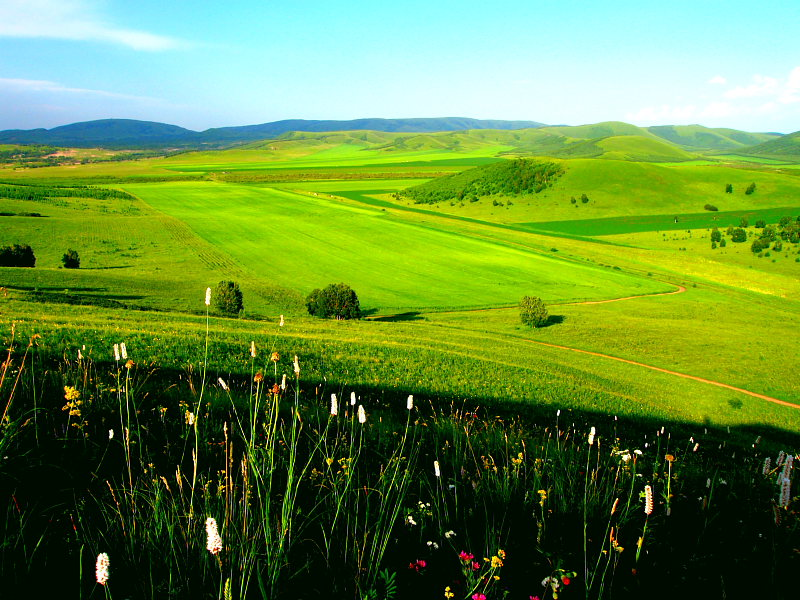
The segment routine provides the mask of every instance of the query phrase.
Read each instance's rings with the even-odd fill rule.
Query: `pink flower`
[[[459,554],[459,558],[463,561],[466,562],[470,562],[474,558],[473,554],[463,551]]]
[[[419,559],[412,563],[409,563],[409,569],[415,570],[418,573],[422,571],[427,565],[426,561],[421,559]]]
[[[529,600],[540,600],[539,596],[538,595],[536,596],[531,595],[530,597],[529,595]]]
[[[476,561],[472,563],[472,569],[475,571],[479,570],[481,565]]]
[[[476,593],[472,597],[471,596],[472,600],[486,600],[486,596],[484,594],[480,593]]]

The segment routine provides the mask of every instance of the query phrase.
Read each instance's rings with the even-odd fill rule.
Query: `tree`
[[[729,184],[726,184],[725,192],[731,194],[729,193],[733,193],[733,187],[731,183],[727,183]]]
[[[80,260],[77,250],[70,249],[62,256],[62,261],[64,268],[72,269],[76,269],[80,268]]]
[[[545,305],[539,297],[525,296],[520,300],[520,317],[523,324],[534,328],[544,326],[549,319],[549,315]]]
[[[23,245],[15,244],[12,246],[6,246],[0,247],[0,267],[34,267],[36,259],[32,249],[29,245]]]
[[[711,238],[710,238],[712,242],[720,242],[721,240],[721,233],[718,228],[716,228],[716,227],[712,229],[711,234]]]
[[[584,203],[584,204],[589,202],[589,198],[586,193],[583,193],[581,196],[581,202]]]
[[[731,237],[732,242],[739,243],[745,242],[747,239],[747,235],[745,230],[741,228],[737,228],[733,230]]]
[[[754,182],[749,185],[748,186],[745,191],[745,194],[749,195],[753,194],[756,189],[756,185]]]
[[[740,221],[740,227],[745,228],[749,226],[749,222],[747,218],[745,217],[743,217]]]
[[[215,308],[221,313],[234,316],[239,314],[243,309],[243,296],[238,283],[231,281],[220,281],[212,295]]]
[[[306,299],[306,304],[309,314],[322,318],[351,319],[358,319],[361,315],[359,300],[354,290],[344,283],[329,285],[323,289],[316,289],[311,292]]]

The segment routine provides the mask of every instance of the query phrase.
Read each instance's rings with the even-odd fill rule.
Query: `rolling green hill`
[[[747,154],[759,156],[768,156],[795,160],[800,159],[800,131],[798,131],[763,143],[746,149]]]
[[[685,126],[653,126],[646,129],[652,133],[665,140],[690,151],[705,150],[732,150],[765,142],[777,138],[779,134],[761,133],[752,133],[729,129],[720,128],[712,129],[697,125],[689,125]]]

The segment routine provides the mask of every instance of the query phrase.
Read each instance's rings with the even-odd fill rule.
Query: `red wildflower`
[[[562,579],[562,583],[566,586],[570,584],[571,583],[571,579],[570,578],[566,576],[562,576],[561,581]]]

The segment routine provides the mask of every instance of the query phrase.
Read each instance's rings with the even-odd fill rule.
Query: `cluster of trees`
[[[110,199],[124,199],[131,200],[135,198],[130,194],[120,190],[83,186],[64,186],[16,184],[14,185],[0,185],[0,198],[6,198],[33,201],[41,201],[51,198],[65,198],[70,197],[89,198],[105,200]]]
[[[762,229],[758,238],[753,241],[751,245],[752,252],[757,254],[772,247],[774,251],[783,251],[783,242],[788,242],[794,244],[800,243],[800,216],[795,219],[789,216],[784,216],[778,222],[777,227],[771,226],[767,226],[763,220],[757,221],[755,227]]]
[[[28,245],[13,244],[15,245],[0,247],[0,267],[35,267],[36,259],[32,248]]]
[[[455,201],[467,201],[474,202],[484,196],[518,196],[538,193],[551,186],[555,180],[565,171],[562,166],[554,162],[527,159],[501,160],[501,161],[467,170],[460,173],[438,178],[423,184],[406,189],[403,194],[418,203],[431,204]]]
[[[338,320],[347,319],[358,319],[361,315],[360,303],[354,290],[344,283],[331,284],[322,289],[316,289],[311,292],[306,299],[306,306],[310,315],[322,318],[334,318]]]
[[[745,191],[745,194],[750,195],[754,193],[756,189],[756,184],[753,182],[749,184]],[[729,194],[733,194],[733,186],[731,183],[727,183],[725,188],[725,192]]]
[[[589,202],[590,200],[587,194],[586,193],[582,193],[580,197],[580,199],[581,203],[585,204]],[[572,205],[577,204],[577,200],[573,195],[570,200]]]

